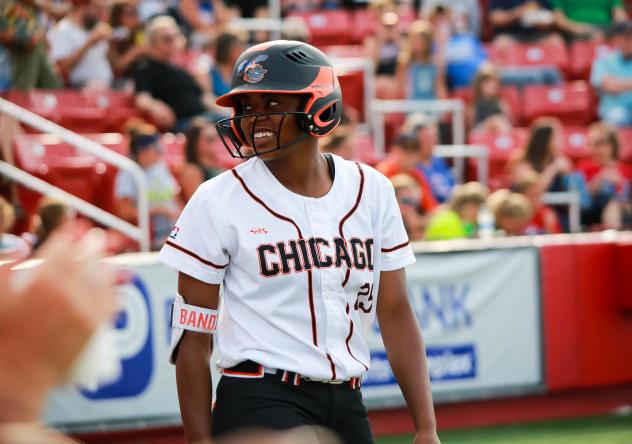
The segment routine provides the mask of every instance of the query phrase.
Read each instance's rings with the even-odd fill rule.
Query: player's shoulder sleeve
[[[228,265],[230,254],[230,239],[226,224],[218,205],[213,198],[214,190],[217,185],[213,180],[200,186],[188,202],[158,256],[160,262],[192,277],[210,284],[220,284],[223,280]]]
[[[403,222],[392,184],[383,174],[370,167],[363,165],[362,167],[367,177],[367,184],[375,194],[372,198],[376,201],[377,217],[377,232],[373,235],[381,237],[377,243],[380,247],[380,271],[390,271],[405,267],[415,262],[415,258]]]

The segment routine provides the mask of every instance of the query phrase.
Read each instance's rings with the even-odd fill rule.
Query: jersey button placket
[[[326,328],[325,333],[320,335],[321,341],[321,347],[333,357],[332,349],[331,345],[336,344],[336,340],[340,340],[340,320],[336,313],[344,309],[337,300],[337,295],[340,285],[340,270],[333,266],[330,268],[324,268],[320,270],[320,293],[326,316]],[[335,261],[335,250],[333,246],[333,238],[337,235],[336,231],[337,227],[334,219],[332,210],[327,208],[323,203],[317,202],[310,202],[308,206],[313,235],[327,239],[330,243],[329,253]],[[340,366],[336,365],[338,374],[335,377],[340,377]]]

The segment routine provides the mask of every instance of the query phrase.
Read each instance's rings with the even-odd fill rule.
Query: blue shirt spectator
[[[447,45],[445,57],[446,57],[446,64],[447,82],[450,89],[461,87],[469,86],[474,78],[481,64],[487,60],[487,54],[481,41],[474,35],[470,33],[464,33],[460,34],[454,34],[450,39]]]
[[[443,203],[447,201],[451,194],[452,190],[455,185],[455,181],[451,170],[445,160],[441,158],[433,156],[426,163],[421,162],[416,166],[423,173],[431,188],[433,194],[439,203]]]
[[[632,127],[632,22],[626,22],[616,26],[613,41],[615,50],[596,59],[593,64],[591,76],[591,85],[598,90],[600,96],[599,113],[602,120],[620,127]]]

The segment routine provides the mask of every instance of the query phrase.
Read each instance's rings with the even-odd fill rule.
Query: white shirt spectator
[[[113,75],[107,55],[108,49],[108,44],[105,40],[95,44],[87,50],[84,56],[75,66],[69,74],[69,81],[72,86],[84,86],[87,84],[97,83],[108,86],[112,83]],[[60,21],[48,34],[48,40],[50,47],[50,55],[51,61],[55,63],[60,60],[68,57],[77,51],[85,44],[89,37],[90,32],[66,18]]]

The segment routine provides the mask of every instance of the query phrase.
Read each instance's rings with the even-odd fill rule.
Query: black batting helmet
[[[247,158],[288,147],[309,136],[322,137],[332,132],[340,122],[342,111],[342,95],[340,86],[332,64],[322,52],[313,46],[297,41],[278,40],[259,44],[248,49],[239,57],[232,72],[231,89],[228,93],[218,98],[216,103],[221,106],[234,108],[231,118],[221,120],[215,125],[224,144],[233,157]],[[244,114],[234,97],[249,93],[276,93],[305,95],[306,99],[295,112]],[[256,120],[259,115],[284,115],[277,131],[277,146],[264,152],[258,151],[256,146],[249,147],[247,154],[242,152],[242,148],[247,145],[246,140],[252,140],[255,146],[254,137],[247,138],[241,127],[242,119],[250,117]],[[303,136],[279,147],[281,128],[286,115],[295,115],[298,126],[304,132]],[[256,123],[251,126],[254,133]]]

